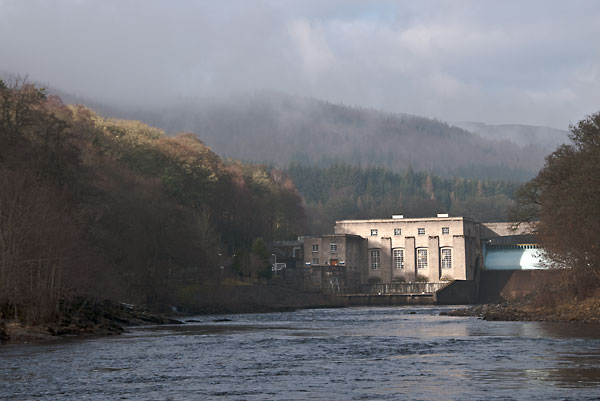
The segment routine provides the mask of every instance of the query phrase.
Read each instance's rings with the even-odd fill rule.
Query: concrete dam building
[[[479,268],[480,242],[478,226],[473,220],[467,218],[441,216],[433,218],[405,219],[399,216],[391,219],[371,220],[345,220],[336,222],[335,234],[351,234],[360,236],[366,239],[368,261],[366,270],[369,282],[379,282],[383,283],[417,281],[439,282],[441,280],[473,280],[475,269]]]
[[[450,217],[446,214],[440,214],[436,217],[424,218],[405,218],[399,214],[389,219],[343,220],[336,222],[334,234],[303,238],[304,266],[311,271],[311,282],[330,289],[341,288],[341,292],[351,292],[376,294],[428,292],[433,293],[447,287],[449,282],[473,287],[484,270],[523,270],[543,268],[542,254],[535,243],[535,237],[511,229],[511,223],[480,223],[466,217]]]

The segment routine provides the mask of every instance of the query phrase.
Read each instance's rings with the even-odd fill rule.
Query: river
[[[10,400],[281,400],[565,400],[600,399],[600,327],[595,325],[524,322],[489,322],[470,317],[439,316],[444,307],[418,307],[319,309],[280,313],[194,317],[198,321],[179,326],[158,326],[133,328],[121,336],[69,341],[47,345],[13,345],[0,347],[0,398]],[[214,321],[226,318],[232,321]]]

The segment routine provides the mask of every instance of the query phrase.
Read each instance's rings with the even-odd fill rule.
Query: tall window
[[[401,234],[401,229],[399,228],[394,228],[394,235],[396,236],[400,236]]]
[[[418,269],[422,269],[427,268],[428,263],[427,258],[428,254],[427,253],[427,249],[417,249],[417,267]]]
[[[441,250],[441,267],[444,268],[452,268],[452,253],[450,248],[445,248]]]
[[[418,235],[425,235],[425,228],[418,228]]]
[[[313,244],[312,247],[312,252],[318,252],[319,250],[319,245],[317,244]]]
[[[403,269],[404,267],[404,250],[402,249],[396,249],[393,251],[393,255],[394,265],[395,269]]]
[[[379,270],[380,266],[380,250],[372,250],[370,251],[371,261],[371,269],[374,270]]]
[[[378,230],[376,229],[371,229],[370,231],[370,235],[373,236],[377,236],[378,234]]]
[[[312,258],[312,263],[310,264],[315,265],[319,265],[319,258]]]
[[[337,248],[337,243],[333,242],[330,245],[330,252],[333,253],[337,253],[338,249]]]
[[[442,227],[442,234],[449,234],[449,227]]]

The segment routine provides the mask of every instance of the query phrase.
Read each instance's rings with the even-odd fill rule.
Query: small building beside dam
[[[349,304],[386,304],[387,300],[392,303],[475,303],[484,289],[478,285],[486,271],[536,270],[544,268],[543,252],[537,245],[535,237],[525,232],[511,229],[513,223],[481,223],[466,217],[450,217],[446,214],[440,214],[435,217],[425,218],[405,218],[401,215],[396,215],[389,219],[345,220],[337,221],[333,234],[301,238],[303,259],[302,280],[305,291],[320,291],[346,297]]]

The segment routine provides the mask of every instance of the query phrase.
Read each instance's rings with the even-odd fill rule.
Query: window
[[[418,235],[425,235],[425,228],[418,228]]]
[[[393,255],[394,265],[395,269],[403,269],[404,267],[404,250],[402,249],[396,249],[393,251]]]
[[[330,245],[330,252],[333,253],[337,253],[338,249],[337,248],[337,243],[333,242]]]
[[[451,249],[449,248],[445,248],[441,250],[441,267],[444,268],[452,268],[452,262]]]
[[[319,265],[319,258],[312,258],[312,265]]]
[[[377,236],[378,234],[378,230],[376,229],[371,229],[370,231],[370,235],[373,236]]]
[[[319,245],[317,244],[313,244],[312,247],[312,252],[318,252],[319,250]]]
[[[449,227],[442,227],[442,234],[449,234]]]
[[[427,260],[427,249],[417,249],[417,267],[418,269],[422,269],[427,268],[428,261]]]
[[[394,235],[396,236],[400,236],[401,234],[401,229],[399,228],[394,228]]]
[[[371,261],[371,269],[374,270],[379,270],[380,266],[380,251],[378,250],[372,250],[370,251]]]

